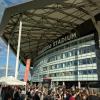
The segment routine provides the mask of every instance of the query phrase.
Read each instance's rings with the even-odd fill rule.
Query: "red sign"
[[[50,77],[46,77],[44,78],[43,79],[43,83],[49,83],[50,84],[52,79]]]
[[[26,68],[24,76],[24,81],[27,82],[29,73],[30,67],[30,65],[31,59],[27,59],[26,64]]]

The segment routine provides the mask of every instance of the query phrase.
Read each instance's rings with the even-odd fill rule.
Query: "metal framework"
[[[47,5],[38,7],[38,9],[35,9],[33,6],[33,9],[29,10],[25,10],[24,12],[20,12],[12,15],[4,31],[4,35],[3,35],[6,39],[10,41],[10,44],[16,52],[17,48],[18,32],[18,30],[19,20],[21,19],[23,23],[21,45],[20,56],[23,61],[24,61],[25,58],[31,58],[32,60],[33,61],[36,56],[37,58],[39,51],[40,51],[46,46],[50,43],[54,41],[58,38],[65,34],[70,34],[75,28],[79,26],[86,21],[91,18],[86,8],[87,5],[94,16],[99,13],[100,13],[100,2],[96,2],[96,0],[63,0],[59,2],[57,2],[57,0],[54,1],[56,2],[53,2]]]

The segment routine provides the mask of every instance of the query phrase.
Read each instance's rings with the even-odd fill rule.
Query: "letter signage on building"
[[[77,34],[75,33],[77,32],[73,33],[72,33],[64,36],[56,40],[52,43],[51,42],[48,46],[44,47],[45,48],[41,51],[39,52],[41,53],[47,50],[62,44],[71,40],[78,38]]]

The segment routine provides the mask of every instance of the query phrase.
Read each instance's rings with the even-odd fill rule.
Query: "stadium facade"
[[[98,81],[98,71],[97,63],[96,50],[95,46],[96,47],[94,34],[87,35],[82,37],[77,37],[77,34],[75,33],[60,39],[52,44],[44,48],[44,50],[42,50],[40,54],[37,58],[33,68],[32,75],[32,81],[35,82],[43,82],[43,78],[48,77],[46,78],[51,78],[51,79],[54,84],[58,84],[62,82],[85,82]]]

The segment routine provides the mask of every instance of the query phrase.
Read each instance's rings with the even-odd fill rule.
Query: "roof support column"
[[[6,68],[6,78],[8,75],[8,70],[9,60],[9,56],[10,46],[8,41],[7,53],[7,57]]]
[[[18,45],[17,48],[17,53],[16,62],[15,73],[15,77],[17,80],[18,74],[18,70],[19,60],[20,48],[21,37],[22,27],[22,21],[20,21],[19,30]]]
[[[94,26],[97,32],[99,40],[100,40],[100,30],[99,21],[96,21],[96,20],[91,10],[90,11],[90,7],[85,7],[87,11],[90,16]]]

